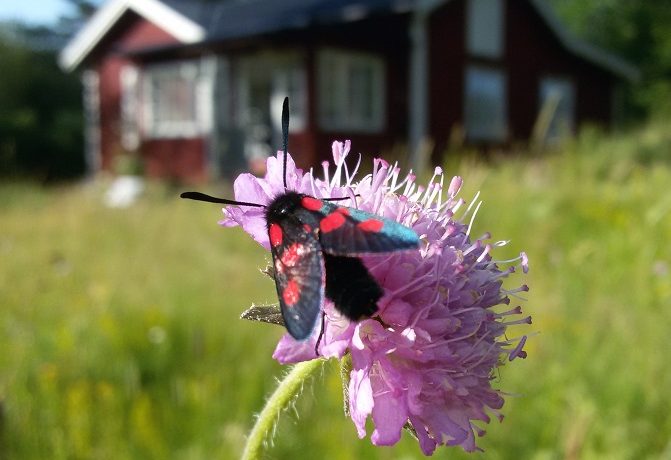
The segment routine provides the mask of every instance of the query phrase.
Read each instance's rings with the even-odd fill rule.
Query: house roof
[[[212,40],[243,37],[305,27],[316,24],[353,21],[377,13],[396,13],[410,11],[417,0],[283,0],[279,1],[267,0],[248,0],[244,1],[228,0],[219,1],[205,0],[162,0],[167,4],[199,24],[207,30],[208,39]]]
[[[60,56],[60,65],[67,70],[75,70],[125,12],[132,11],[167,31],[184,44],[240,38],[294,29],[299,29],[321,24],[355,21],[377,13],[400,13],[416,10],[431,11],[451,0],[228,0],[107,0],[77,35],[66,45]],[[631,81],[638,77],[638,71],[620,58],[590,45],[574,37],[556,17],[544,0],[529,1],[566,50]]]
[[[59,64],[66,70],[71,71],[78,67],[125,13],[133,11],[172,34],[175,38],[184,43],[194,43],[202,41],[206,35],[206,31],[199,23],[194,21],[162,0],[108,0],[92,17],[64,48],[59,55]]]

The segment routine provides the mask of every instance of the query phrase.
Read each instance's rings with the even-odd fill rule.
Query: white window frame
[[[575,132],[576,116],[576,106],[575,102],[576,86],[573,80],[570,77],[553,75],[542,77],[539,83],[539,114],[544,110],[552,112],[547,115],[551,116],[547,128],[545,139],[546,142],[556,142]],[[550,96],[558,99],[549,101]]]
[[[121,137],[121,145],[127,151],[134,151],[139,147],[140,141],[140,122],[139,115],[140,95],[139,91],[140,87],[140,74],[138,68],[132,65],[126,65],[121,68],[120,77],[121,90],[120,107]]]
[[[475,56],[498,59],[503,56],[504,45],[505,9],[504,0],[468,0],[466,8],[466,44],[469,54]]]
[[[325,131],[345,131],[367,133],[380,133],[385,129],[386,119],[386,75],[384,58],[371,53],[354,52],[332,49],[322,49],[318,55],[318,115],[320,128]],[[365,101],[357,107],[354,91],[354,72],[362,69],[369,72],[371,80],[369,89],[370,101]],[[361,109],[364,105],[368,105],[369,113],[365,113]]]
[[[97,72],[89,69],[84,71],[82,75],[84,116],[85,124],[84,132],[85,140],[85,156],[88,173],[94,173],[100,170],[102,161],[101,154],[101,137],[100,114],[100,78]]]
[[[467,67],[465,71],[464,98],[464,124],[467,138],[471,141],[482,142],[502,142],[506,140],[508,135],[508,111],[507,88],[507,76],[503,70],[496,68],[472,65]],[[493,95],[494,99],[479,104],[478,99],[482,100]]]
[[[211,93],[205,89],[209,83],[201,77],[199,61],[178,61],[174,62],[157,64],[146,67],[143,74],[143,133],[145,138],[189,138],[198,137],[208,132],[211,127],[211,120],[204,119],[212,112],[204,109],[204,99]],[[186,79],[187,83],[193,86],[189,89],[193,98],[193,112],[188,116],[172,120],[159,118],[155,113],[158,103],[153,99],[157,96],[155,86],[156,80],[173,78],[177,76]]]

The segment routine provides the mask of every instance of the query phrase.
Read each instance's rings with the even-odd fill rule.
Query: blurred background
[[[242,170],[263,174],[265,158],[280,146],[281,100],[288,95],[293,105],[289,150],[306,169],[330,158],[330,142],[352,138],[353,152],[392,159],[426,177],[435,164],[465,179],[462,197],[468,200],[479,190],[484,201],[472,231],[512,241],[495,255],[502,260],[526,250],[532,263],[529,276],[509,279],[509,287],[525,282],[532,288],[523,307],[533,317],[526,359],[502,368],[493,385],[508,393],[504,422],[491,422],[479,444],[486,452],[467,455],[457,449],[438,450],[436,458],[671,459],[671,348],[667,330],[671,325],[671,3],[636,0],[446,0],[442,1],[256,0],[24,0],[0,5],[0,458],[237,458],[255,416],[285,370],[270,358],[282,328],[242,321],[238,315],[252,303],[271,303],[275,298],[273,282],[258,271],[270,256],[240,230],[218,228],[219,208],[176,199],[180,191],[193,188],[231,197],[231,179]],[[338,363],[330,362],[280,422],[267,458],[422,458],[417,443],[406,434],[397,446],[379,449],[358,438],[352,422],[343,416]]]

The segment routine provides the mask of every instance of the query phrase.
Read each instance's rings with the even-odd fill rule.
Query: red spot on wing
[[[303,227],[304,231],[308,233],[311,233],[312,231],[312,227],[310,225],[306,224],[304,224]]]
[[[384,225],[384,222],[376,219],[371,218],[361,222],[357,224],[357,227],[363,231],[376,233],[380,231]]]
[[[298,243],[294,243],[283,251],[280,257],[282,264],[288,267],[292,267],[296,265],[300,259],[304,255],[305,249],[305,245]]]
[[[330,214],[323,218],[320,222],[320,229],[323,233],[327,233],[332,231],[342,226],[345,222],[345,218],[343,214],[336,211]]]
[[[301,199],[301,205],[305,208],[311,211],[319,211],[322,207],[323,205],[321,200],[312,197],[306,196]]]
[[[300,297],[300,289],[297,283],[293,280],[288,280],[287,284],[282,293],[283,300],[286,306],[291,307],[297,303]]]
[[[336,208],[335,212],[337,212],[343,215],[348,216],[350,215],[350,212],[348,208],[344,207],[340,207]]]
[[[273,247],[276,247],[282,243],[283,237],[283,233],[281,227],[277,223],[272,223],[269,227],[269,236],[270,242]]]

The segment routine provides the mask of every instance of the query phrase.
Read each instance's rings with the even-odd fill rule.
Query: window
[[[503,51],[503,14],[504,10],[503,5],[503,0],[468,0],[467,5],[467,48],[469,53],[476,56],[495,58],[501,58]]]
[[[304,68],[301,61],[295,60],[288,60],[282,65],[275,66],[273,73],[272,90],[271,116],[273,119],[273,127],[277,130],[281,130],[281,113],[284,97],[288,96],[290,101],[291,121],[289,126],[290,132],[301,132],[305,130],[307,120],[306,87]]]
[[[385,101],[385,72],[383,59],[374,55],[331,50],[323,50],[319,56],[319,122],[322,129],[331,131],[342,130],[373,133],[382,131],[384,127]]]
[[[237,118],[239,126],[243,131],[245,157],[250,158],[264,158],[282,144],[282,126],[281,114],[284,97],[289,97],[291,121],[289,125],[289,131],[293,133],[305,131],[307,121],[307,85],[305,75],[304,57],[301,53],[267,51],[244,57],[237,61],[236,84],[238,93]]]
[[[505,141],[507,134],[507,119],[506,80],[504,73],[498,70],[479,67],[469,67],[466,72],[465,99],[465,126],[468,139],[476,141]]]
[[[198,97],[199,93],[199,71],[197,63],[193,62],[177,63],[159,65],[150,67],[145,74],[144,87],[144,97],[145,133],[150,137],[193,137],[199,135],[201,131],[201,125],[199,121]]]
[[[542,79],[540,83],[539,100],[540,104],[539,111],[540,114],[539,119],[546,119],[546,124],[544,139],[551,142],[556,141],[572,133],[574,129],[575,119],[575,91],[573,83],[567,78],[557,77],[547,77]]]

